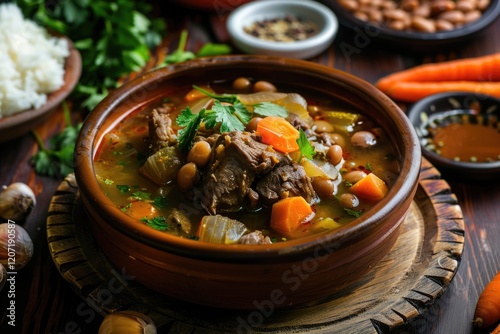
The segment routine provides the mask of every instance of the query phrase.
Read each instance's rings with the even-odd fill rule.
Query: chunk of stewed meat
[[[213,147],[210,161],[208,165],[208,169],[203,178],[202,190],[203,196],[202,202],[209,213],[214,214],[218,212],[232,212],[239,211],[245,204],[245,200],[250,191],[250,188],[256,176],[267,172],[273,169],[275,165],[289,158],[269,148],[269,146],[257,141],[255,136],[247,132],[232,132],[219,135]],[[255,202],[250,204],[255,207]],[[254,195],[248,198],[255,198]]]
[[[279,166],[272,171],[261,178],[257,183],[256,190],[264,206],[270,206],[279,200],[283,198],[295,196],[303,196],[307,202],[311,204],[317,199],[316,194],[313,188],[310,177],[307,176],[303,167],[297,164],[293,163],[291,164],[284,164]]]
[[[257,230],[256,231],[246,234],[241,237],[238,242],[240,244],[250,245],[263,244],[272,244],[272,243],[271,239],[267,236],[264,235],[261,231]]]
[[[271,205],[280,198],[288,196],[303,196],[311,203],[316,196],[312,187],[310,178],[306,174],[302,167],[293,163],[289,157],[278,152],[268,145],[261,143],[255,135],[247,132],[231,132],[220,135],[213,146],[211,159],[204,174],[199,193],[203,194],[201,201],[207,211],[211,214],[222,212],[235,212],[245,207],[252,210],[258,209],[260,205]]]
[[[149,118],[150,153],[156,152],[162,148],[175,145],[177,142],[177,137],[172,127],[172,121],[168,112],[170,109],[166,107],[153,110]]]

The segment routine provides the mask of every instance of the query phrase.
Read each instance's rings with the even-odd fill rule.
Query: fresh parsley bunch
[[[150,57],[150,49],[158,45],[162,38],[161,34],[165,29],[166,23],[161,19],[150,19],[151,5],[146,2],[135,0],[69,0],[50,2],[35,0],[18,0],[17,4],[22,10],[25,17],[30,17],[46,28],[68,36],[80,52],[82,59],[83,71],[78,85],[75,90],[74,95],[83,101],[81,106],[90,110],[107,95],[109,89],[117,88],[119,79],[132,72],[141,70],[146,64]]]
[[[49,140],[48,146],[46,146],[36,131],[32,131],[39,147],[38,152],[31,158],[31,162],[38,174],[53,177],[63,178],[64,177],[73,171],[73,158],[75,143],[81,127],[81,122],[73,126],[71,123],[70,111],[65,101],[63,103],[63,109],[66,125],[64,129]]]

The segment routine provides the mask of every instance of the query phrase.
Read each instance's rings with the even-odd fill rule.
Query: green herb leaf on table
[[[37,174],[53,177],[64,177],[73,172],[73,159],[75,143],[82,124],[71,125],[71,120],[70,111],[65,100],[62,105],[66,127],[62,131],[49,139],[49,146],[46,146],[38,133],[34,129],[32,132],[38,145],[39,149],[32,157],[31,162]]]
[[[196,58],[195,54],[193,52],[185,50],[188,34],[187,30],[183,30],[181,33],[179,41],[178,48],[173,52],[165,58],[164,64],[167,65],[169,64],[182,62]]]
[[[232,50],[230,46],[226,44],[210,43],[205,43],[196,54],[196,57],[207,57],[212,56],[225,55],[229,54],[233,51]]]

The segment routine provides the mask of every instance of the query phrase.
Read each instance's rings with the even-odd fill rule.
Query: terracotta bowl
[[[207,306],[236,309],[251,309],[264,304],[276,308],[291,307],[318,302],[352,283],[376,265],[388,252],[396,241],[417,187],[421,161],[421,151],[415,131],[405,115],[389,98],[365,81],[346,73],[317,64],[300,60],[255,55],[251,56],[229,56],[195,60],[150,72],[119,88],[102,101],[86,119],[76,145],[75,172],[83,204],[99,245],[111,262],[144,285],[170,297]],[[122,119],[138,108],[156,102],[173,90],[183,86],[190,87],[195,82],[232,79],[240,76],[252,77],[302,89],[314,87],[317,93],[348,104],[357,110],[370,112],[370,116],[383,127],[396,147],[395,151],[401,163],[402,171],[385,198],[357,219],[337,230],[270,245],[224,245],[205,243],[169,235],[140,224],[126,215],[105,196],[96,179],[93,166],[93,159],[105,134]]]
[[[82,66],[82,62],[80,54],[74,47],[70,40],[67,38],[70,53],[65,62],[64,84],[60,89],[48,95],[46,103],[38,109],[32,109],[17,113],[0,119],[0,143],[9,141],[24,135],[37,126],[41,124],[48,119],[51,114],[60,104],[73,90],[80,78]]]

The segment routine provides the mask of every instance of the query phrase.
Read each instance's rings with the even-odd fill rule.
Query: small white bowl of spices
[[[227,22],[227,30],[235,47],[246,53],[255,54],[261,54],[302,59],[307,59],[318,55],[327,49],[332,44],[338,29],[338,20],[330,9],[318,2],[306,0],[262,0],[248,3],[238,7],[229,15]]]

